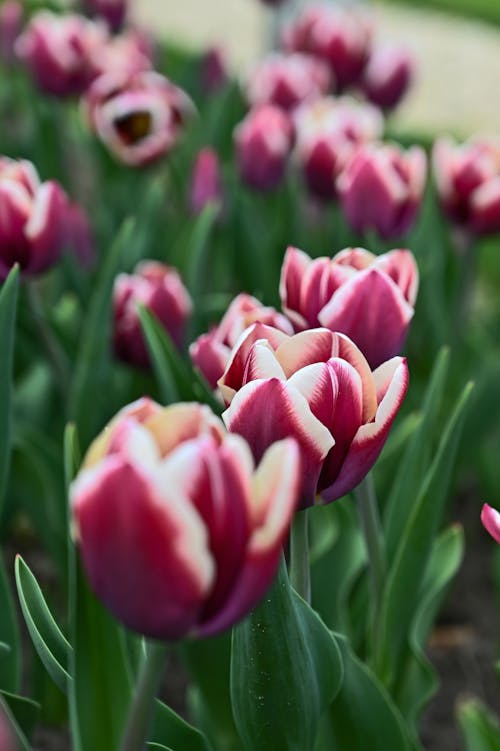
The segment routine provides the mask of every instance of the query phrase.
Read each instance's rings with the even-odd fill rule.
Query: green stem
[[[147,740],[147,735],[153,711],[153,701],[156,695],[165,666],[168,648],[166,644],[157,642],[151,642],[148,647],[146,657],[143,664],[128,720],[119,751],[143,751]]]
[[[475,277],[477,249],[472,236],[466,233],[460,233],[455,238],[455,243],[461,265],[461,272],[458,286],[453,323],[453,339],[456,341],[462,338],[464,328],[467,324],[470,314]]]
[[[385,580],[386,564],[383,536],[372,475],[368,474],[355,491],[358,513],[363,533],[369,564],[373,603],[374,624],[376,629],[378,624],[382,592]]]
[[[299,595],[308,603],[310,603],[311,597],[310,574],[308,527],[307,509],[296,514],[294,520],[291,531],[290,568],[290,580],[292,585]]]

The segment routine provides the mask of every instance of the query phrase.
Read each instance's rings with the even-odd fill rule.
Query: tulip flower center
[[[137,111],[115,119],[115,126],[121,138],[126,145],[135,145],[150,134],[152,129],[152,116],[150,112],[146,111]]]

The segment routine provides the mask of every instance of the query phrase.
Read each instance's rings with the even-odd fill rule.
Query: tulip
[[[176,270],[161,263],[153,261],[143,261],[136,266],[132,275],[122,273],[115,279],[113,298],[114,322],[114,349],[118,358],[137,367],[147,369],[150,364],[148,349],[143,335],[137,306],[141,304],[157,317],[178,347],[182,348],[186,324],[192,309],[191,299]]]
[[[370,105],[360,103],[349,97],[334,98],[326,97],[301,106],[296,112],[294,118],[296,134],[296,144],[295,155],[311,193],[320,200],[330,200],[336,196],[336,179],[348,162],[357,146],[380,137],[383,131],[383,118],[379,110]]]
[[[487,504],[483,504],[481,515],[481,521],[484,527],[495,541],[500,544],[500,513],[496,510]]]
[[[320,494],[322,502],[329,503],[349,492],[361,482],[375,462],[387,438],[391,426],[407,391],[409,376],[405,358],[393,357],[372,372],[362,353],[347,336],[321,328],[308,330],[290,337],[274,328],[256,322],[243,333],[219,382],[221,393],[228,407],[222,416],[229,430],[243,436],[248,441],[257,462],[271,443],[289,436],[296,438],[300,448],[302,464],[301,506],[306,507],[314,504],[316,493]]]
[[[23,17],[23,5],[17,0],[6,0],[0,7],[0,59],[7,64],[12,64],[15,59],[15,43],[22,29]]]
[[[284,312],[298,331],[319,326],[347,335],[361,350],[372,369],[400,353],[405,341],[409,325],[413,316],[418,288],[418,269],[412,253],[408,250],[399,249],[377,256],[362,248],[347,248],[330,259],[325,257],[312,260],[306,253],[290,246],[286,252],[281,274],[280,293]]]
[[[293,440],[282,441],[270,447],[255,470],[250,450],[241,437],[227,434],[221,421],[200,404],[178,404],[164,408],[145,398],[123,409],[90,448],[70,492],[74,534],[91,587],[108,608],[128,628],[155,639],[173,640],[188,636],[210,636],[226,629],[245,616],[263,596],[274,576],[296,504],[300,462],[297,446]]]
[[[216,204],[222,209],[223,201],[223,192],[222,179],[219,158],[216,152],[212,149],[207,147],[199,151],[196,158],[194,168],[191,176],[190,193],[190,205],[191,213],[195,215],[200,214],[207,205],[211,203]]]
[[[204,94],[209,95],[216,93],[220,90],[228,83],[229,79],[228,67],[224,51],[223,49],[217,46],[213,46],[205,51],[200,60],[200,73],[201,87]]]
[[[18,747],[14,739],[11,725],[8,719],[0,707],[0,747],[1,751],[16,751]]]
[[[361,87],[370,101],[377,106],[385,110],[392,109],[397,106],[406,93],[412,81],[414,73],[414,59],[405,48],[386,45],[386,46],[374,48],[364,72]]]
[[[266,57],[251,70],[246,81],[245,91],[246,99],[252,107],[267,104],[275,105],[285,110],[292,110],[302,102],[313,100],[327,93],[331,85],[331,76],[328,66],[322,61],[312,56],[299,53],[286,55],[275,53]]]
[[[382,237],[388,239],[404,235],[411,227],[418,212],[425,187],[426,177],[426,158],[424,150],[415,146],[405,152],[396,145],[364,145],[358,149],[337,181],[337,187],[342,208],[349,222],[355,231],[362,233],[374,230]]]
[[[93,80],[106,73],[127,74],[131,75],[142,72],[151,70],[153,67],[154,47],[148,34],[136,28],[131,28],[124,32],[111,38],[97,50],[91,61],[95,75]]]
[[[53,181],[41,182],[34,165],[27,161],[16,161],[0,156],[0,204],[2,209],[0,213],[0,278],[4,279],[15,264],[19,265],[21,272],[27,276],[39,274],[49,268],[57,262],[66,243],[78,239],[84,242],[83,232],[77,230],[74,219],[77,208],[71,205],[65,193],[59,184]]]
[[[128,12],[128,0],[84,0],[83,4],[85,9],[90,13],[104,19],[110,28],[115,32],[122,27]]]
[[[455,223],[469,233],[476,235],[491,234],[500,231],[500,142],[494,138],[477,138],[456,146],[450,139],[442,138],[437,141],[433,150],[433,165],[438,194],[444,210]]]
[[[62,97],[82,94],[96,75],[94,60],[108,39],[106,28],[75,14],[57,15],[47,11],[40,11],[33,16],[28,26],[16,42],[16,53],[29,69],[39,88],[51,94]]]
[[[305,52],[316,56],[328,62],[331,67],[339,90],[358,83],[369,56],[372,36],[371,25],[366,15],[351,9],[321,5],[316,7],[306,8],[284,33],[283,44],[287,51]]]
[[[92,85],[87,93],[85,104],[88,122],[102,141],[118,160],[129,166],[143,166],[155,161],[173,148],[178,140],[187,120],[194,112],[194,106],[183,90],[177,87],[162,75],[152,71],[143,71],[134,73],[118,72],[101,75]]]
[[[279,108],[269,105],[264,106],[251,110],[244,120],[236,127],[234,134],[237,160],[242,180],[250,186],[258,190],[267,191],[274,189],[281,182],[293,144],[293,126],[288,116]]]
[[[258,322],[274,327],[288,334],[293,334],[293,328],[287,318],[271,307],[266,307],[257,299],[243,292],[234,299],[217,327],[202,335],[190,345],[189,351],[193,363],[200,371],[213,389],[217,389],[217,382],[224,372],[230,357],[232,349],[245,329],[252,324]]]

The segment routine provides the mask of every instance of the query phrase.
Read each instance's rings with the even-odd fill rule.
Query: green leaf
[[[71,679],[67,669],[68,654],[71,650],[71,646],[59,628],[47,605],[42,592],[35,577],[21,557],[17,556],[15,566],[15,574],[18,594],[24,618],[34,646],[47,671],[58,687],[65,693],[67,692],[67,683]]]
[[[313,748],[321,715],[339,690],[342,680],[342,664],[335,639],[317,615],[290,587],[283,561],[276,582],[260,605],[240,624],[233,629],[231,676],[231,696],[234,717],[245,751],[302,751]]]
[[[367,665],[361,662],[355,655],[344,637],[337,634],[337,643],[340,648],[344,667],[344,678],[339,693],[333,702],[322,726],[320,741],[316,747],[317,751],[377,751],[409,751],[410,745],[402,718],[389,696]]]
[[[166,746],[156,743],[147,743],[146,746],[147,749],[150,749],[150,751],[172,751],[172,749],[166,747]]]
[[[497,751],[500,747],[500,723],[497,717],[481,702],[477,699],[470,699],[459,704],[457,711],[458,721],[464,741],[466,751]]]
[[[14,735],[22,751],[32,751],[31,747],[16,717],[15,712],[10,705],[10,701],[13,701],[15,695],[10,695],[10,700],[8,699],[9,695],[2,691],[0,691],[0,707],[8,721],[14,733]]]
[[[177,751],[209,751],[207,744],[202,734],[196,728],[189,724],[168,706],[159,700],[155,700],[155,705],[152,731],[150,734],[152,743],[162,743],[167,742]]]
[[[207,252],[209,245],[208,241],[221,207],[217,204],[210,203],[203,210],[196,219],[194,223],[191,235],[188,242],[185,257],[185,281],[193,299],[197,301],[203,292],[209,270]]]
[[[16,615],[16,610],[2,556],[0,550],[0,641],[8,647],[8,651],[0,654],[0,689],[15,693],[19,690],[21,677],[21,657],[19,628]]]
[[[466,406],[472,389],[472,384],[468,384],[459,398],[454,410],[443,431],[440,443],[431,467],[426,475],[418,498],[410,512],[389,572],[382,600],[380,627],[376,635],[375,650],[376,672],[387,686],[393,685],[408,646],[408,637],[419,601],[420,590],[415,587],[416,571],[420,577],[425,575],[435,535],[441,522],[443,508],[447,493],[463,424]]]
[[[4,494],[8,475],[11,443],[12,413],[12,379],[14,343],[17,304],[19,271],[17,265],[10,273],[0,290],[0,340],[2,344],[2,355],[0,359],[0,382],[1,386],[0,393],[0,521],[2,516]]]
[[[40,712],[40,705],[36,702],[28,698],[2,691],[0,694],[9,708],[15,721],[14,726],[18,731],[19,736],[19,728],[22,732],[21,737],[25,736],[29,739],[32,735]]]

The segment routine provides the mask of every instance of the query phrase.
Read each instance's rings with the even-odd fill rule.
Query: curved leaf
[[[17,265],[10,273],[0,290],[0,340],[2,344],[2,355],[0,359],[0,382],[1,386],[0,393],[0,520],[2,516],[3,500],[9,467],[11,440],[12,407],[11,403],[12,393],[12,377],[14,344],[19,274]]]
[[[484,704],[477,699],[470,699],[459,704],[457,711],[458,720],[464,741],[466,751],[497,751],[500,747],[500,721]]]

